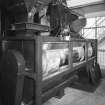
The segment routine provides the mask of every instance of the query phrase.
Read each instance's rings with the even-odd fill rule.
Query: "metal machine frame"
[[[59,38],[55,37],[46,37],[37,36],[33,37],[17,37],[19,38],[13,37],[9,37],[2,40],[11,41],[21,41],[23,42],[29,40],[34,42],[34,53],[35,51],[34,60],[34,71],[33,73],[29,73],[25,71],[26,68],[25,65],[24,57],[22,60],[18,58],[21,58],[19,54],[17,53],[13,53],[17,60],[17,62],[19,62],[23,64],[19,66],[18,67],[17,80],[16,87],[15,100],[15,104],[13,105],[21,105],[22,98],[23,92],[24,82],[24,78],[30,78],[34,80],[35,88],[34,86],[35,104],[36,105],[42,105],[42,103],[46,101],[50,98],[56,96],[61,96],[65,93],[63,93],[65,87],[69,86],[71,82],[72,83],[76,79],[75,75],[78,71],[78,69],[80,69],[85,66],[86,68],[87,73],[90,71],[89,64],[91,67],[94,66],[94,62],[97,62],[97,40],[93,39],[89,40],[83,39],[72,39],[69,41],[60,40]],[[69,66],[62,72],[55,75],[51,77],[49,77],[43,80],[42,75],[42,44],[45,42],[50,42],[65,43],[63,42],[69,43],[69,49],[70,53],[69,58]],[[72,58],[72,54],[73,50],[72,43],[74,42],[84,42],[85,44],[85,49],[86,47],[85,54],[85,60],[81,62],[74,64],[73,65]],[[95,55],[90,58],[88,58],[88,46],[87,46],[89,42],[94,42],[95,46]],[[48,84],[52,82],[56,81],[58,80],[62,80],[59,83],[59,84],[54,85],[53,88],[48,89],[46,92],[43,92],[43,86],[47,86],[48,88]],[[33,100],[28,103],[30,103],[29,105],[33,102]],[[14,48],[13,50],[15,50]],[[69,78],[66,78],[67,77]]]

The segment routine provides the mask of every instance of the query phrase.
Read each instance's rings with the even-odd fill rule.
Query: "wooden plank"
[[[43,75],[42,70],[42,55],[41,57],[42,53],[42,50],[41,45],[42,41],[39,36],[38,38],[37,36],[37,40],[35,42],[35,60],[34,64],[36,65],[34,66],[36,75],[35,87],[36,85],[35,90],[35,105],[42,105],[42,96],[41,98],[42,92],[42,73]]]
[[[95,43],[96,47],[95,45],[95,50],[96,62],[97,64],[97,55],[98,47],[97,43],[98,45],[98,41],[99,40],[95,39]]]
[[[37,31],[41,31],[45,32],[50,30],[50,28],[48,26],[42,25],[35,23],[29,23],[23,22],[25,23],[15,23],[14,26],[16,27],[8,30],[14,31],[27,30]]]
[[[69,63],[71,71],[72,71],[73,67],[73,43],[71,42],[69,42]]]
[[[43,85],[48,82],[51,82],[59,79],[63,76],[71,72],[72,72],[69,67],[68,68],[67,67],[65,71],[65,69],[60,72],[57,72],[51,76],[43,78]]]
[[[88,82],[89,80],[89,74],[90,76],[89,72],[89,68],[88,57],[88,41],[86,41],[85,50],[86,48],[85,52],[85,56],[86,64],[86,71],[88,75]]]
[[[43,42],[49,43],[56,42],[60,43],[61,41],[61,43],[68,42],[70,41],[65,41],[59,40],[61,39],[57,37],[43,36],[21,36],[21,35],[17,37],[7,37],[2,39],[9,40],[35,40],[36,38],[36,41],[39,37],[41,41],[42,39],[42,43]]]
[[[43,42],[48,42],[46,43],[50,42],[48,43],[53,42],[61,42],[60,38],[58,37],[45,36],[41,36]],[[62,40],[62,42],[63,42],[63,41]]]
[[[70,70],[70,66],[68,66],[64,68],[59,69],[59,70],[54,73],[48,75],[48,76],[43,77],[43,81],[45,81],[45,80],[53,78],[54,76],[59,76],[60,77],[60,74],[62,75],[62,74],[66,74],[66,71]],[[61,74],[61,73],[63,73]],[[68,73],[68,72],[67,73]]]
[[[73,63],[73,71],[74,71],[86,65],[86,61],[84,61],[77,63]]]
[[[86,39],[75,39],[73,38],[69,41],[74,42],[86,42]]]
[[[94,56],[90,58],[89,57],[88,62],[89,62],[94,60],[98,57]]]

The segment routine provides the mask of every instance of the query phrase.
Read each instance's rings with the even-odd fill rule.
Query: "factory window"
[[[83,30],[81,32],[83,37],[87,38],[88,39],[98,39],[98,54],[97,52],[98,56],[98,62],[100,65],[100,66],[105,68],[105,46],[104,48],[105,44],[105,17],[96,17],[94,18],[89,18],[87,19],[87,23]]]

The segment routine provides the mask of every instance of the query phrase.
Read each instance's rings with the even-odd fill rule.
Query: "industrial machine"
[[[84,26],[86,21],[84,18],[79,21],[78,15],[74,14],[65,6],[66,2],[58,2],[55,0],[17,0],[19,1],[13,0],[2,0],[1,2],[2,10],[2,14],[4,26],[2,29],[4,34],[2,38],[2,52],[3,52],[0,69],[1,71],[1,99],[3,105],[42,105],[42,103],[46,101],[50,98],[56,96],[60,97],[64,94],[63,92],[65,87],[71,85],[69,84],[73,82],[78,79],[78,72],[81,70],[85,70],[89,79],[89,76],[94,84],[99,76],[95,71],[95,67],[97,64],[97,40],[92,39],[88,40],[84,39],[79,36],[78,31]],[[68,25],[71,30],[71,34],[70,32],[71,38],[68,40],[61,40],[60,35],[69,34],[68,31],[64,32]],[[42,8],[46,8],[46,4],[48,9],[46,13],[42,12],[42,15],[40,11],[45,9]],[[54,10],[58,10],[59,16],[57,16],[56,12],[54,17]],[[61,14],[61,10],[63,10],[64,15],[58,19]],[[82,22],[85,23],[79,27]],[[49,32],[49,36],[43,36],[48,34]],[[77,29],[74,27],[78,25]],[[45,17],[44,21],[42,17]],[[50,19],[50,21],[47,20]],[[69,20],[69,25],[68,23]]]

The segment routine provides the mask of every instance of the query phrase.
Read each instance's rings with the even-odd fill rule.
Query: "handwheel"
[[[13,50],[9,50],[5,52],[3,56],[1,62],[2,60],[1,65],[1,86],[2,84],[1,88],[1,92],[2,104],[5,105],[17,105],[15,104],[16,102],[17,97],[18,99],[22,97],[20,96],[16,95],[19,94],[22,90],[22,88],[20,88],[21,84],[20,85],[17,89],[17,85],[19,85],[18,74],[18,73],[22,73],[20,72],[24,71],[25,65],[25,61],[21,53],[17,51]],[[19,76],[20,80],[24,81],[22,77],[21,79]]]

